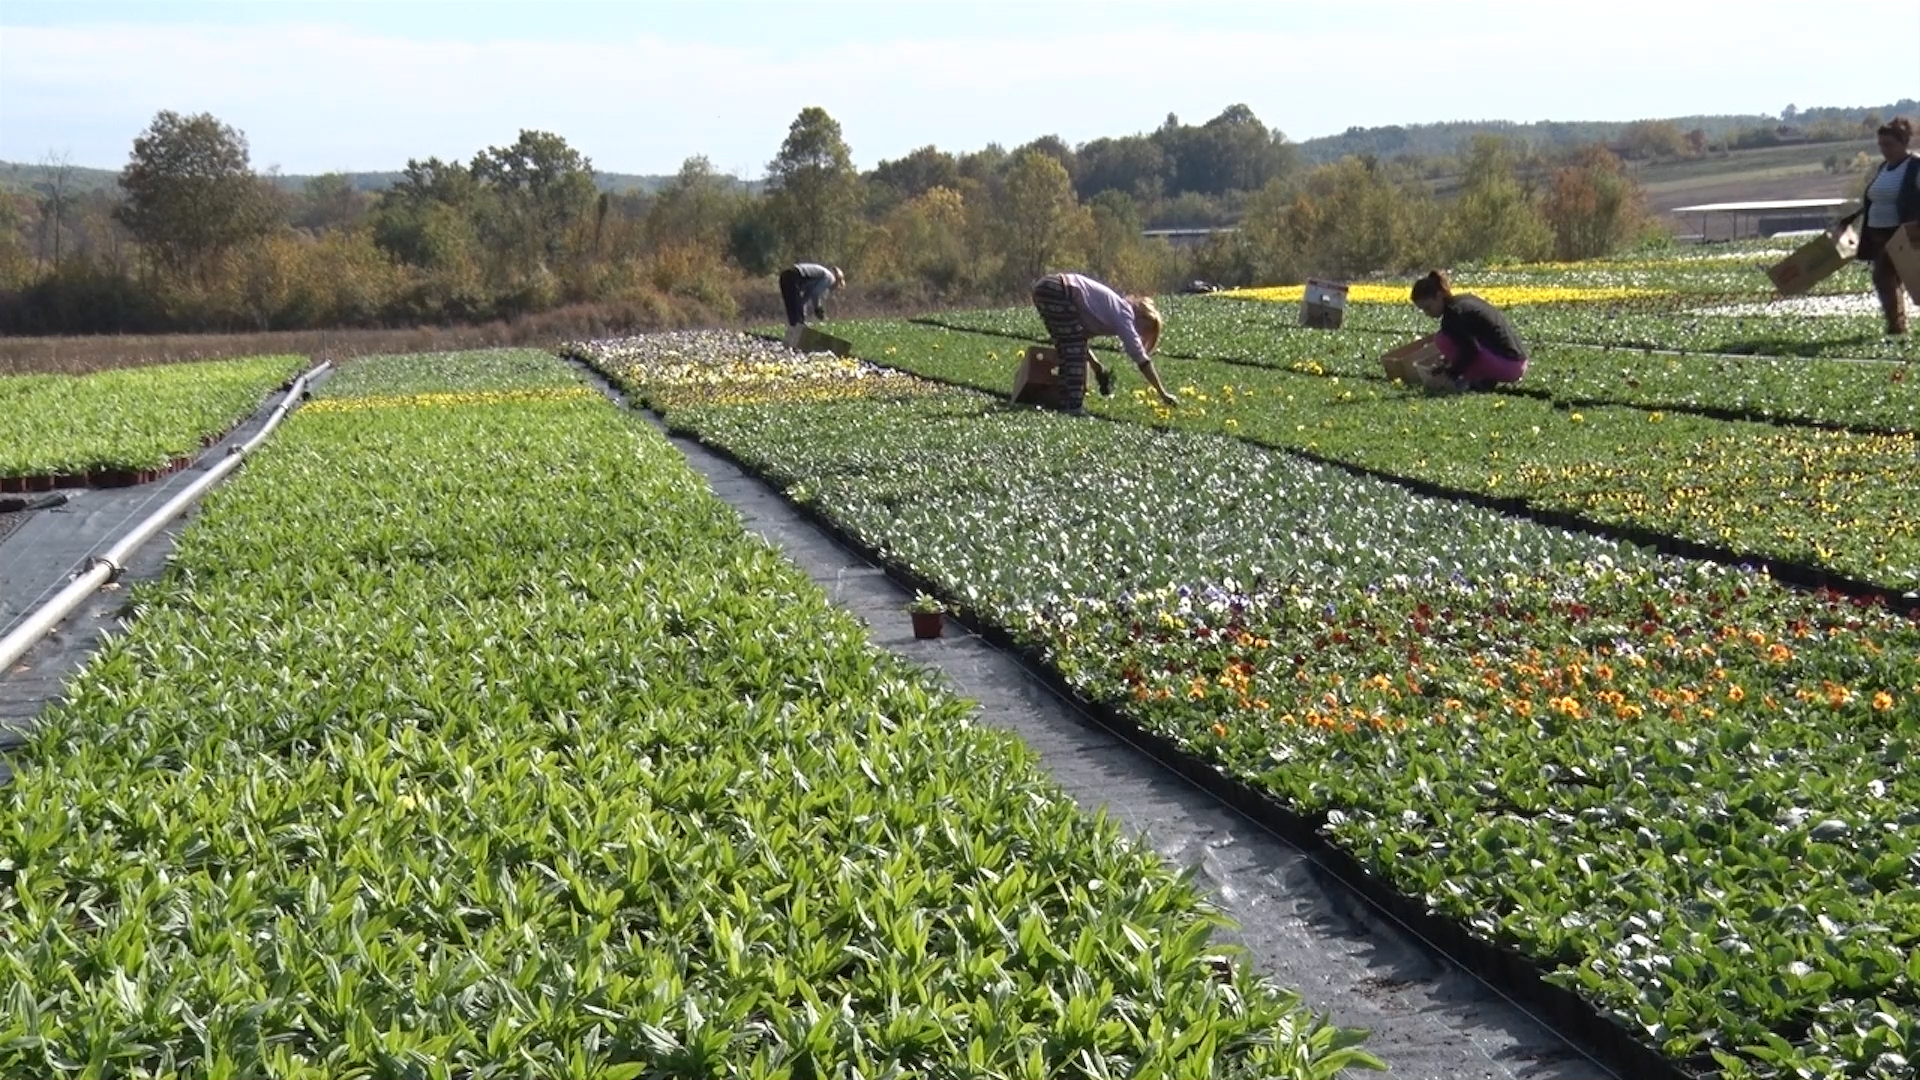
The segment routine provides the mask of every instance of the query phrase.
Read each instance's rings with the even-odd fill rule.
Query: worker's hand
[[[1159,395],[1161,402],[1168,407],[1178,406],[1179,402],[1178,398],[1174,395],[1164,390],[1159,390]]]

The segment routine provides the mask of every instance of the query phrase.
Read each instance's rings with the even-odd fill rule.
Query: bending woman
[[[824,301],[830,292],[844,285],[845,275],[839,268],[808,262],[802,262],[782,270],[777,281],[790,328],[804,325],[809,307],[816,320],[824,319]]]
[[[1071,413],[1084,413],[1087,367],[1091,364],[1103,396],[1111,396],[1113,375],[1092,356],[1088,342],[1092,336],[1114,335],[1163,403],[1174,405],[1178,400],[1164,388],[1150,358],[1165,323],[1150,298],[1122,296],[1106,285],[1078,273],[1057,273],[1042,278],[1033,286],[1033,301],[1057,352],[1062,379],[1061,410]]]
[[[1483,389],[1492,384],[1517,382],[1524,376],[1529,361],[1527,350],[1507,317],[1498,309],[1471,294],[1455,294],[1445,274],[1436,269],[1412,284],[1411,301],[1424,313],[1441,321],[1435,343],[1447,365],[1436,374],[1451,382],[1451,389]]]

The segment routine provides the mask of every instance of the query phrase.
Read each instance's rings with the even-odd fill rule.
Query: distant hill
[[[597,173],[595,179],[600,190],[621,195],[635,190],[652,194],[673,181],[673,176]],[[46,181],[45,170],[40,164],[0,162],[0,190],[37,192]],[[75,166],[71,171],[69,183],[74,194],[83,195],[97,190],[117,188],[119,171]],[[365,191],[380,191],[392,186],[404,176],[400,171],[383,172],[358,172],[346,174],[355,189]],[[270,177],[282,188],[295,192],[302,191],[315,176],[287,174]],[[736,185],[757,191],[761,185],[757,182],[746,183],[727,177]]]
[[[1616,142],[1635,121],[1601,122],[1563,122],[1457,121],[1421,125],[1351,128],[1342,134],[1311,139],[1298,143],[1303,159],[1315,165],[1350,156],[1372,155],[1381,159],[1405,156],[1439,157],[1452,156],[1467,146],[1475,135],[1492,134],[1545,148]],[[1920,100],[1904,99],[1898,102],[1876,107],[1842,108],[1825,107],[1797,110],[1777,116],[1763,114],[1658,118],[1656,122],[1671,123],[1683,133],[1698,130],[1713,144],[1739,132],[1777,128],[1802,129],[1839,122],[1856,125],[1870,115],[1920,117]]]

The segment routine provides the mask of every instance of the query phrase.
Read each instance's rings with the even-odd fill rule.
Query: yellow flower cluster
[[[890,399],[937,395],[948,388],[923,380],[901,379],[874,380],[867,379],[826,382],[793,381],[725,386],[668,387],[649,393],[653,406],[670,409],[699,405],[722,406],[739,406],[775,403],[800,404],[884,397]]]
[[[1624,300],[1667,295],[1663,290],[1627,287],[1522,286],[1489,285],[1484,287],[1461,286],[1460,291],[1474,295],[1497,307],[1566,303],[1588,303]],[[1349,286],[1348,301],[1355,304],[1405,304],[1410,302],[1410,287],[1405,284],[1358,283]],[[1304,286],[1295,285],[1233,290],[1218,294],[1226,297],[1275,302],[1299,302],[1303,298]]]
[[[571,400],[595,396],[595,390],[582,386],[516,390],[424,393],[407,395],[383,395],[315,400],[303,406],[303,410],[324,413],[393,409],[445,408],[518,402]]]

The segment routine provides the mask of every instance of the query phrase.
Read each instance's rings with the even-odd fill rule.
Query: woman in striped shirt
[[[1119,339],[1123,351],[1135,362],[1142,375],[1162,403],[1172,407],[1178,400],[1163,386],[1151,358],[1165,323],[1150,297],[1123,296],[1101,282],[1077,273],[1054,273],[1041,278],[1033,288],[1032,299],[1057,353],[1061,372],[1060,410],[1083,416],[1087,368],[1091,366],[1103,397],[1112,394],[1113,373],[1090,354],[1089,337],[1110,335]]]

